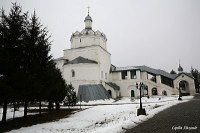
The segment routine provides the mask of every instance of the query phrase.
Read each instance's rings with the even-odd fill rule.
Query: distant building
[[[111,54],[107,50],[107,40],[106,35],[99,31],[100,30],[94,31],[92,28],[92,19],[88,13],[84,21],[85,23],[85,28],[81,32],[77,31],[71,35],[71,48],[64,50],[64,54],[62,58],[55,59],[57,66],[61,71],[64,78],[68,84],[72,84],[78,94],[78,99],[85,101],[102,99],[122,97],[133,97],[137,98],[139,96],[139,92],[136,88],[136,83],[143,82],[145,86],[142,92],[142,95],[147,96],[151,96],[164,95],[168,96],[180,94],[179,93],[177,88],[180,87],[181,91],[184,95],[195,95],[195,90],[194,79],[191,73],[185,73],[180,65],[178,69],[179,73],[177,74],[171,74],[159,69],[155,69],[145,66],[117,67],[111,64]]]

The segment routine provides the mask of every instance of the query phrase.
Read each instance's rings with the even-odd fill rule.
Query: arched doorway
[[[134,98],[138,98],[139,95],[138,90],[135,85],[130,85],[128,88],[127,92],[129,93],[127,93],[129,97]]]
[[[109,95],[112,97],[112,94],[111,90],[108,90]]]
[[[179,86],[182,94],[185,95],[189,95],[189,83],[187,81],[183,80],[179,82]]]
[[[157,90],[157,88],[152,88],[152,95],[158,95]]]
[[[135,97],[135,93],[134,90],[131,90],[131,97]]]

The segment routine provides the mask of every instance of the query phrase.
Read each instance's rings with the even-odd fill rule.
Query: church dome
[[[92,21],[92,20],[91,16],[87,15],[85,18],[84,22],[88,20]]]
[[[178,71],[181,72],[183,71],[183,69],[179,63]]]

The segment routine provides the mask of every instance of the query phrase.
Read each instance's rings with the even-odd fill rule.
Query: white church
[[[179,63],[178,74],[171,74],[162,70],[158,69],[154,69],[147,66],[140,66],[118,67],[114,66],[111,62],[111,54],[107,50],[107,40],[106,35],[99,31],[100,30],[94,31],[92,28],[92,19],[88,11],[88,14],[85,18],[85,28],[81,32],[77,31],[71,35],[70,41],[71,43],[71,49],[65,49],[63,57],[55,59],[56,65],[60,70],[64,79],[65,79],[67,84],[72,84],[76,91],[78,100],[87,102],[91,100],[107,99],[110,98],[126,97],[139,98],[139,91],[136,87],[136,83],[141,83],[141,82],[145,85],[142,89],[142,96],[159,96],[163,95],[165,96],[178,95],[180,88],[182,95],[195,95],[195,90],[194,79],[191,73],[185,73]]]

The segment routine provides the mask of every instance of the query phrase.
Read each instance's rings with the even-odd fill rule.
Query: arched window
[[[75,77],[75,71],[73,69],[71,72],[71,76],[74,77]]]
[[[167,96],[167,92],[164,90],[163,92],[162,90],[162,95],[163,95]]]
[[[157,88],[152,88],[152,95],[158,95],[157,90]]]

